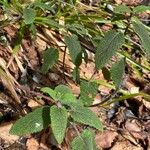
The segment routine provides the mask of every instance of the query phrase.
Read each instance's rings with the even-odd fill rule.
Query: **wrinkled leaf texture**
[[[61,144],[64,138],[67,125],[67,121],[68,117],[67,111],[64,107],[60,108],[59,108],[56,106],[52,106],[50,111],[51,117],[51,125],[53,133],[58,143]]]
[[[124,42],[124,37],[123,33],[117,32],[113,30],[109,31],[105,34],[105,35],[103,39],[102,38],[97,48],[95,56],[95,61],[96,67],[97,69],[101,69],[107,62],[108,64],[109,59],[114,55],[116,50],[117,50],[121,47]]]
[[[132,22],[133,24],[134,31],[137,33],[141,41],[141,43],[149,59],[150,59],[150,37],[146,28],[142,22],[139,21],[135,22],[136,21]]]
[[[11,134],[18,135],[25,135],[41,131],[43,129],[49,126],[50,122],[50,107],[48,106],[44,106],[40,108],[38,108],[32,112],[21,118],[15,122],[10,131]]]

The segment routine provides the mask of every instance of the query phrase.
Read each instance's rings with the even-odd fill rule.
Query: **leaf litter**
[[[103,122],[106,129],[103,133],[99,132],[96,133],[96,143],[98,147],[103,149],[108,148],[111,150],[123,149],[130,150],[144,150],[143,147],[150,148],[150,139],[149,135],[150,131],[150,117],[149,119],[150,109],[149,102],[146,101],[139,96],[134,98],[134,99],[122,101],[118,104],[119,103],[115,104],[115,107],[111,105],[110,107],[106,106],[101,109],[101,106],[91,108],[91,110],[95,112]],[[22,42],[22,50],[19,54],[19,60],[22,65],[23,69],[28,70],[25,76],[26,80],[23,84],[32,91],[39,91],[40,87],[47,85],[53,87],[61,83],[67,82],[70,86],[73,92],[77,95],[79,95],[80,91],[79,87],[71,80],[69,74],[75,65],[70,61],[70,57],[67,54],[67,60],[65,63],[66,70],[65,75],[66,80],[61,77],[63,73],[62,70],[63,69],[61,64],[56,65],[48,74],[42,75],[38,76],[36,72],[39,68],[43,62],[42,57],[46,47],[50,43],[46,43],[47,39],[43,40],[38,37],[35,43],[27,36]],[[27,94],[27,90],[23,89],[18,89],[16,81],[20,81],[21,75],[24,72],[21,72],[18,64],[17,64],[15,59],[13,59],[9,67],[3,65],[2,60],[0,63],[3,67],[2,73],[0,77],[1,82],[5,88],[9,90],[9,92],[2,92],[9,97],[9,101],[6,102],[10,103],[4,107],[4,103],[0,102],[0,105],[2,105],[2,109],[9,107],[13,110],[14,105],[16,105],[16,108],[19,102],[25,113],[30,112],[33,108],[38,106],[40,104],[32,101],[35,99],[35,95]],[[30,135],[32,136],[27,137],[27,142],[23,144],[28,150],[35,149],[40,149],[41,146],[44,149],[55,149],[53,148],[62,149],[57,144],[54,138],[50,129],[48,131],[44,130],[40,133]],[[88,64],[84,63],[79,67],[81,72],[80,76],[84,78],[90,79],[90,76],[93,79],[105,80],[101,71],[95,73],[94,65],[91,60]],[[9,129],[7,127],[5,124],[5,119],[3,120],[5,127],[5,133],[4,131],[3,124],[0,125],[0,133],[4,133],[6,137],[0,134],[0,138],[3,142],[3,149],[7,145],[5,141],[9,141],[9,145],[11,149],[15,148],[13,146],[14,143],[18,143],[18,137],[13,137],[11,138],[8,132],[9,130],[12,123],[15,119],[12,113],[9,117],[10,121],[6,123],[8,123]],[[138,83],[134,80],[131,79],[133,74],[130,74],[131,76],[123,87],[132,93],[136,93],[141,90],[149,91],[144,87],[148,84],[144,85],[144,83],[137,79]],[[113,89],[106,87],[99,86],[99,91],[101,94],[97,96],[98,102],[100,101],[108,95],[112,95]],[[12,54],[9,50],[2,45],[0,45],[0,56],[6,63],[10,62],[8,58],[11,58]],[[77,135],[70,128],[69,134],[67,135],[62,147],[63,149],[67,149],[70,145],[71,139]],[[11,43],[16,35],[13,30],[15,29],[17,32],[17,27],[8,26],[5,31]],[[128,5],[136,5],[138,1],[116,1],[116,3],[124,3]],[[40,96],[35,100],[40,99],[42,106],[48,103],[47,99],[42,99]],[[60,51],[60,58],[63,58],[64,53]],[[111,114],[111,118],[109,121],[108,110]],[[54,44],[60,44],[59,39],[55,38],[55,43],[58,39],[58,43]],[[36,76],[38,82],[35,82],[34,76]],[[12,104],[12,103],[15,99],[18,103]],[[107,23],[106,27],[102,27],[107,31]],[[113,27],[108,25],[109,29]],[[10,82],[5,83],[7,82],[9,77]],[[7,112],[3,111],[3,115]],[[0,96],[1,99],[6,99]],[[17,149],[24,149],[22,147]],[[13,79],[11,74],[13,74]],[[62,59],[59,61],[62,62]],[[6,136],[8,133],[8,137]]]

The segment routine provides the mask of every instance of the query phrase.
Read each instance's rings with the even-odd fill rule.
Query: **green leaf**
[[[119,89],[120,84],[121,86],[123,76],[125,71],[125,60],[123,57],[121,60],[112,65],[111,70],[111,76],[114,83],[117,89],[118,87]]]
[[[56,106],[52,106],[50,110],[51,118],[51,125],[53,133],[59,145],[60,144],[61,144],[64,138],[67,125],[67,121],[68,117],[67,110],[63,107],[64,108],[59,108]]]
[[[97,69],[101,69],[109,60],[115,53],[115,50],[119,49],[122,45],[124,42],[124,35],[122,33],[114,31],[115,30],[112,30],[107,32],[103,39],[101,39],[100,43],[96,51],[95,58],[96,67]]]
[[[44,18],[43,16],[43,20],[41,17],[41,19],[38,23],[45,25],[48,25],[49,27],[59,30],[57,29],[63,28],[63,26],[59,24],[59,23],[55,21],[50,18]]]
[[[70,55],[73,62],[76,66],[79,66],[81,64],[82,60],[82,52],[80,43],[77,36],[73,34],[74,35],[69,36],[65,36],[65,42],[69,50]]]
[[[25,8],[23,11],[23,16],[25,24],[32,24],[34,22],[36,15],[36,13],[34,9],[30,8]]]
[[[119,14],[130,13],[131,11],[129,7],[125,5],[118,5],[114,10],[114,12]]]
[[[28,114],[24,117],[23,117],[16,121],[14,125],[12,127],[10,131],[11,134],[20,135],[25,135],[41,131],[43,129],[49,126],[50,122],[50,107],[48,106],[43,106],[45,107],[38,108],[32,112]]]
[[[80,24],[72,23],[74,24],[67,24],[66,26],[68,30],[75,32],[79,35],[81,36],[86,35],[86,36],[89,35],[88,31],[85,27]]]
[[[72,93],[69,87],[65,85],[58,85],[55,89],[56,93],[57,91],[58,98],[66,94],[67,93]]]
[[[78,137],[74,138],[71,144],[72,150],[96,150],[95,135],[93,132],[87,129],[85,129]]]
[[[141,13],[145,11],[149,11],[150,10],[150,6],[139,5],[139,6],[134,7],[133,10],[134,13]]]
[[[31,30],[32,36],[33,37],[35,38],[37,34],[37,30],[35,25],[33,24],[31,24],[29,28],[30,32]]]
[[[141,41],[141,43],[145,51],[148,56],[149,59],[150,57],[150,37],[148,32],[145,26],[142,22],[138,21],[136,22],[132,22],[133,24],[134,31],[137,33]]]
[[[44,53],[44,57],[43,55],[44,58],[44,62],[41,69],[42,73],[45,74],[47,73],[49,69],[53,67],[55,63],[57,63],[59,57],[59,53],[57,49],[51,48],[47,49]]]
[[[67,93],[65,94],[61,97],[60,102],[65,105],[72,107],[73,106],[83,106],[83,103],[81,101],[77,100],[75,96],[71,93]]]
[[[99,130],[102,130],[103,128],[102,124],[99,119],[95,114],[94,112],[93,112],[89,109],[85,107],[80,107],[72,106],[71,116],[74,120],[74,121],[87,125],[91,126]]]
[[[43,11],[47,10],[53,12],[51,13],[55,13],[55,11],[52,7],[52,6],[49,5],[44,3],[38,2],[37,1],[34,5],[35,8],[39,8],[43,10]]]
[[[83,80],[81,83],[80,88],[80,92],[81,90],[80,95],[81,95],[80,98],[83,103],[85,106],[89,106],[92,105],[92,104],[97,93],[98,86],[99,85],[93,82],[83,81],[85,80]]]
[[[55,91],[52,89],[48,87],[45,87],[41,88],[41,90],[42,92],[47,94],[55,100],[56,100],[56,93],[57,95],[56,91]]]
[[[75,67],[73,70],[72,74],[74,82],[75,81],[78,85],[80,82],[80,74],[79,67]]]

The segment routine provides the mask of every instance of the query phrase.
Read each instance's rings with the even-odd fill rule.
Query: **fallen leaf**
[[[139,139],[144,140],[146,137],[146,133],[145,135],[143,131],[142,133],[142,126],[141,128],[139,124],[136,120],[128,121],[130,120],[126,121],[125,126],[125,128],[131,133],[129,134],[133,134],[132,135],[135,139]]]
[[[10,122],[6,123],[1,123],[0,126],[0,138],[4,140],[5,141],[6,141],[11,144],[12,144],[19,139],[19,136],[9,134],[10,128],[12,127],[13,123],[14,122]]]
[[[101,133],[96,134],[95,140],[96,142],[97,148],[110,148],[112,144],[118,135],[118,133],[116,132],[105,130],[107,131],[105,131]]]
[[[135,146],[128,141],[121,141],[123,142],[118,142],[110,149],[113,150],[145,150],[141,147],[139,147]]]
[[[28,142],[26,144],[27,150],[39,150],[39,145],[38,141],[34,138],[30,138],[26,141]]]

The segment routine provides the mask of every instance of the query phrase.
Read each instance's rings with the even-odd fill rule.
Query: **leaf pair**
[[[10,133],[18,135],[30,134],[31,133],[37,132],[43,129],[48,127],[51,123],[51,126],[54,136],[60,145],[63,141],[65,134],[67,126],[68,121],[70,117],[76,122],[83,124],[88,125],[95,128],[99,130],[103,129],[102,125],[99,119],[94,112],[93,112],[88,108],[83,106],[83,104],[75,98],[75,97],[71,92],[71,91],[67,86],[63,85],[59,85],[53,90],[47,87],[43,88],[42,89],[43,92],[48,94],[55,100],[61,104],[57,106],[54,105],[50,107],[51,106],[45,106],[37,109],[23,117],[16,122],[11,129]]]
[[[45,106],[40,108],[39,108],[28,114],[24,117],[23,117],[16,122],[12,127],[10,131],[11,134],[20,135],[25,135],[41,131],[42,129],[47,128],[51,123],[51,125],[53,132],[53,133],[59,144],[62,143],[67,125],[67,119],[68,117],[67,112],[65,108],[59,108],[56,106],[48,107],[50,106]]]

